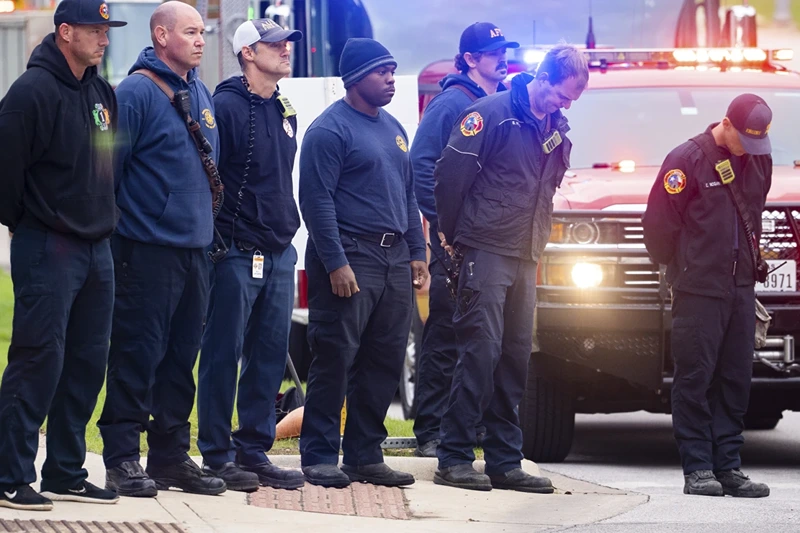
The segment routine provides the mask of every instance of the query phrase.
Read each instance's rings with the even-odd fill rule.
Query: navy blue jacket
[[[404,234],[410,253],[410,260],[426,261],[426,246],[414,193],[413,172],[407,150],[408,142],[405,130],[397,120],[381,108],[376,118],[355,110],[342,99],[327,108],[311,125],[304,136],[300,159],[300,206],[311,239],[328,273],[349,264],[341,243],[340,232],[356,235],[372,235],[391,232]]]
[[[210,244],[213,236],[213,219],[209,184],[196,147],[182,119],[163,92],[150,80],[140,75],[131,75],[122,81],[116,91],[119,107],[119,124],[116,139],[115,177],[120,218],[116,231],[122,236],[144,243],[189,248],[201,248]],[[188,89],[191,100],[191,116],[200,123],[203,132],[213,148],[212,157],[216,158],[220,150],[211,94],[198,78],[196,68],[188,72],[188,83],[157,58],[152,47],[146,47],[129,72],[145,68],[154,71],[175,91]]]
[[[558,111],[539,121],[531,112],[527,84],[534,79],[529,74],[523,73],[513,78],[511,90],[482,98],[466,109],[454,127],[447,145],[435,167],[435,198],[440,230],[450,243],[462,244],[494,253],[538,262],[550,235],[554,195],[568,167],[571,144],[565,135],[569,130],[567,119]],[[557,131],[562,141],[548,154],[544,153],[543,144]]]
[[[216,221],[217,228],[228,247],[232,239],[256,245],[261,251],[281,252],[289,246],[300,224],[297,206],[293,196],[292,170],[297,149],[297,116],[284,118],[278,106],[278,91],[269,100],[251,93],[243,85],[241,76],[233,76],[219,84],[214,93],[215,117],[218,124],[220,139],[220,150],[217,162],[226,193],[224,203]],[[241,188],[249,153],[250,153],[246,184]],[[252,110],[254,128],[251,148],[250,123]],[[234,222],[237,205],[240,211]],[[237,194],[241,189],[241,200]]]
[[[680,145],[668,154],[652,187],[643,219],[644,241],[653,261],[667,265],[667,281],[677,290],[713,297],[725,297],[733,285],[748,286],[755,284],[756,276],[744,225],[732,195],[725,187],[735,187],[739,189],[755,227],[756,240],[760,242],[762,214],[771,185],[773,163],[771,155],[751,156],[733,156],[727,149],[717,146],[711,131],[716,124],[711,124],[704,133]],[[729,185],[723,185],[715,169],[700,147],[699,142],[706,142],[715,162],[730,159],[733,166],[735,178]]]
[[[442,92],[432,99],[426,108],[414,138],[410,153],[414,172],[416,198],[422,213],[433,227],[437,222],[434,195],[434,167],[448,141],[453,126],[461,113],[474,102],[471,98],[456,86],[461,85],[470,90],[476,99],[486,96],[486,92],[465,74],[449,74],[439,82]],[[507,90],[501,82],[497,87],[498,92]]]

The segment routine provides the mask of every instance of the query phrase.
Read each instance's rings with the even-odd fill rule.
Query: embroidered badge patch
[[[407,146],[404,139],[399,135],[397,135],[396,138],[396,143],[399,148],[404,152],[407,152]]]
[[[284,118],[283,121],[283,126],[284,130],[289,137],[294,137],[294,131],[288,119]]]
[[[203,119],[206,124],[208,128],[212,129],[216,127],[216,125],[214,117],[210,110],[207,108],[202,110],[202,115]]]
[[[103,19],[108,20],[109,18],[109,11],[108,7],[106,3],[102,3],[99,8],[99,12],[101,16]]]
[[[471,112],[463,119],[460,125],[460,129],[463,135],[468,137],[477,135],[483,129],[484,123],[482,116],[477,112]]]
[[[92,115],[94,120],[95,125],[102,131],[107,131],[109,127],[110,123],[110,116],[108,110],[104,107],[102,103],[96,103],[92,111]]]
[[[664,187],[669,194],[677,194],[684,190],[687,182],[685,174],[679,169],[674,169],[667,172],[664,177]]]

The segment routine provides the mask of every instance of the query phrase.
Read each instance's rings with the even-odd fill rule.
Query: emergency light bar
[[[750,65],[757,64],[763,64],[769,60],[778,61],[788,61],[793,59],[793,50],[787,49],[766,50],[758,48],[718,48],[644,49],[628,49],[599,48],[582,50],[592,68],[605,68],[609,66],[659,64],[677,66],[708,64]],[[529,48],[524,50],[519,49],[517,53],[527,65],[535,65],[541,62],[547,52],[547,48]]]
[[[15,11],[15,4],[13,0],[0,0],[0,13],[11,13]]]

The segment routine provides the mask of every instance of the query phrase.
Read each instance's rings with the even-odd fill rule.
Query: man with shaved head
[[[133,73],[144,69],[154,74],[174,92],[184,91],[189,96],[191,117],[197,120],[216,157],[219,143],[211,94],[196,75],[204,50],[204,24],[197,10],[186,4],[174,0],[158,6],[150,20],[152,47],[145,48],[117,89],[120,114],[115,160],[115,182],[120,219],[112,241],[116,286],[105,407],[98,423],[104,443],[103,455],[107,471],[105,486],[123,496],[154,497],[159,489],[180,488],[186,492],[215,495],[226,491],[226,482],[201,470],[189,457],[190,427],[188,420],[194,404],[195,390],[193,371],[200,344],[209,291],[207,261],[204,250],[213,240],[212,196],[200,157],[184,120],[158,85],[146,76]],[[146,473],[140,465],[140,433],[146,431],[149,447]]]

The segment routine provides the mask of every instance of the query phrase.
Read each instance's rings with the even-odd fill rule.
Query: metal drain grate
[[[0,533],[19,533],[26,532],[49,533],[187,533],[175,523],[167,524],[148,522],[101,522],[38,520],[6,520],[0,519]]]
[[[396,487],[385,487],[362,483],[355,483],[344,489],[324,488],[306,483],[304,487],[298,490],[282,490],[264,487],[248,496],[249,505],[265,508],[333,514],[405,520],[409,520],[411,516],[402,490]]]

